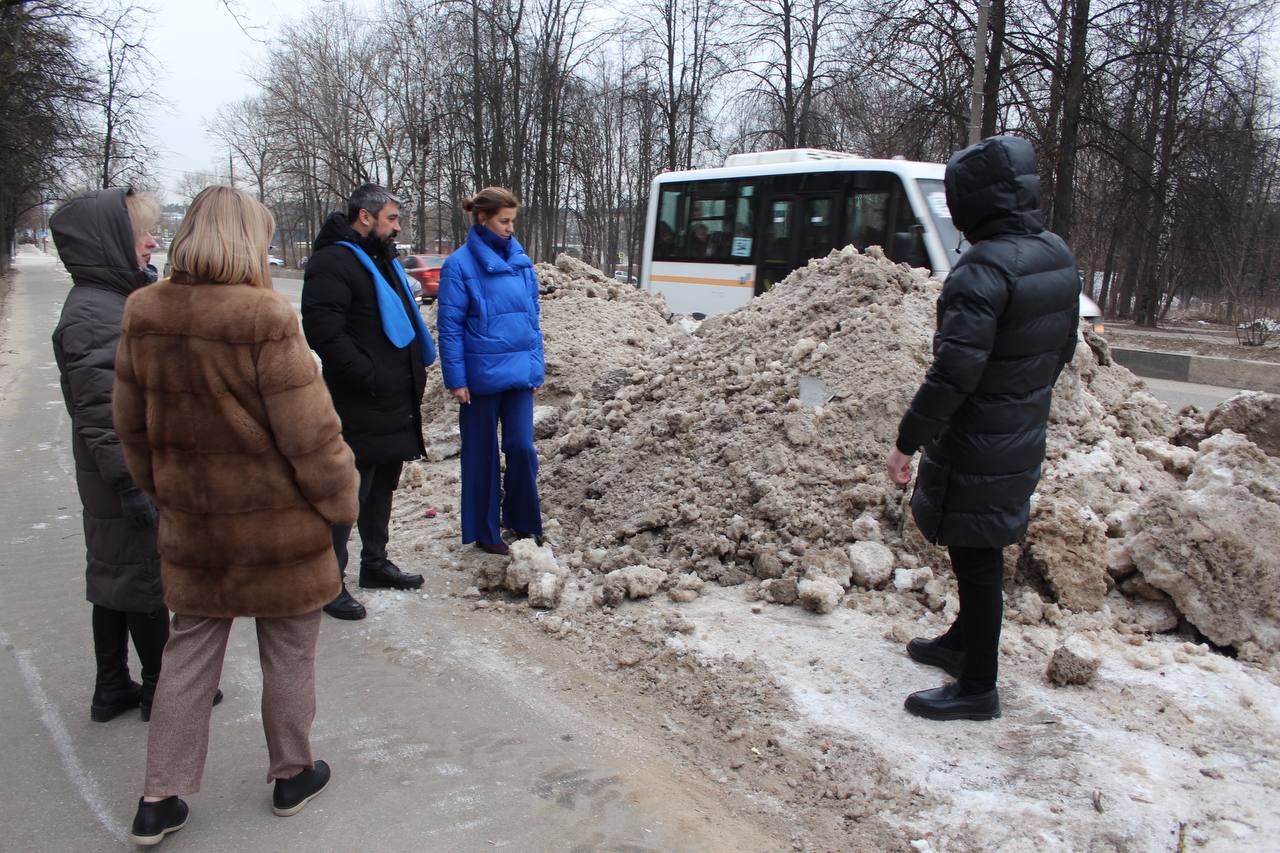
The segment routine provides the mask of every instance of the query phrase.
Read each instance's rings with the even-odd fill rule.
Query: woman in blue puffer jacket
[[[538,462],[533,440],[533,396],[544,384],[544,363],[537,281],[532,262],[512,234],[520,202],[508,189],[490,186],[462,203],[474,220],[465,245],[449,255],[440,273],[437,326],[443,381],[460,405],[462,540],[495,555],[510,552],[501,535],[502,526],[512,530],[516,538],[541,537],[542,525],[536,481]],[[500,483],[498,428],[500,422],[506,466],[505,482]]]

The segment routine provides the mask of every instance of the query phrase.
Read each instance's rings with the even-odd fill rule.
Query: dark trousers
[[[361,563],[368,563],[386,560],[386,550],[389,539],[389,524],[393,494],[398,484],[404,462],[396,461],[365,466],[357,461],[357,469],[359,477],[359,511],[357,526],[361,540]],[[344,578],[348,559],[348,542],[351,531],[351,526],[333,526],[332,531],[334,548],[340,570]]]
[[[960,685],[963,692],[981,692],[995,687],[998,673],[998,653],[1003,611],[1003,557],[1001,548],[972,548],[949,546],[952,565],[958,582],[960,607],[955,621],[939,642],[944,647],[965,652],[965,661]]]
[[[542,529],[537,483],[538,460],[533,441],[533,392],[528,389],[516,389],[489,395],[471,395],[471,403],[459,406],[459,420],[461,436],[461,520],[462,542],[499,543],[501,526],[540,536]],[[501,448],[506,464],[505,479],[501,479],[498,432],[499,423],[501,427]]]
[[[95,604],[92,610],[92,626],[97,669],[97,686],[105,690],[113,690],[129,686],[130,678],[128,668],[128,641],[131,636],[141,665],[141,674],[144,690],[149,693],[153,691],[161,669],[162,655],[169,633],[169,614],[164,608],[148,613],[118,611]]]
[[[144,795],[160,797],[198,792],[208,751],[212,700],[219,682],[233,620],[175,614],[172,626],[172,635],[164,654],[164,670],[154,702],[149,730]],[[288,778],[312,766],[310,733],[315,713],[315,652],[320,624],[320,610],[296,616],[255,619],[263,684],[261,710],[269,760],[267,779]]]

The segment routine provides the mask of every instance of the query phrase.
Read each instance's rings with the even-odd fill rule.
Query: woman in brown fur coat
[[[198,791],[207,749],[211,699],[217,684],[233,617],[255,616],[263,677],[262,715],[270,759],[268,781],[275,780],[273,807],[278,815],[292,815],[328,784],[329,766],[312,759],[309,734],[315,711],[314,659],[322,606],[338,594],[338,574],[330,533],[332,525],[353,525],[357,514],[357,482],[352,453],[341,437],[339,421],[289,302],[270,288],[267,248],[275,223],[266,208],[243,193],[227,187],[209,187],[194,200],[169,249],[172,278],[136,292],[127,302],[116,364],[115,423],[132,476],[160,510],[158,541],[165,601],[174,616],[152,713],[145,785],[130,837],[137,844],[155,844],[185,824],[188,808],[178,796]]]

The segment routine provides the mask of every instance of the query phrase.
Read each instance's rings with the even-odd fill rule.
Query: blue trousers
[[[461,526],[463,543],[495,544],[501,541],[501,527],[538,535],[543,533],[536,480],[539,463],[533,441],[533,392],[528,389],[515,389],[488,395],[471,394],[471,402],[458,408],[461,440]],[[502,471],[499,455],[498,427],[501,423],[501,448],[506,461],[505,482],[499,483]]]

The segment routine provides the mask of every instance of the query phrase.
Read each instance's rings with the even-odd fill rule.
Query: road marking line
[[[30,652],[19,650],[11,643],[6,633],[0,630],[0,647],[12,650],[29,697],[33,705],[39,712],[41,721],[51,737],[64,768],[80,796],[101,825],[122,845],[128,841],[125,834],[115,823],[103,801],[94,780],[78,759],[69,733],[48,696],[44,691],[38,670],[30,660]]]

